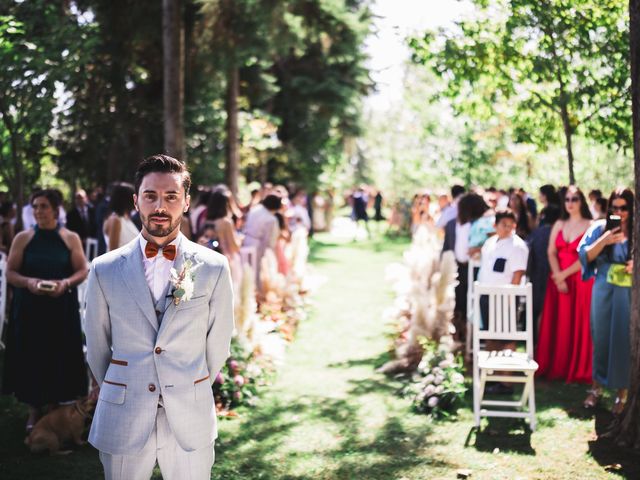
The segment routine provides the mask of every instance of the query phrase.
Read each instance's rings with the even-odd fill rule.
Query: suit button
[[[163,350],[161,349],[163,348],[157,347],[156,347],[154,351],[157,354],[161,354]]]
[[[150,392],[154,392],[156,390],[156,386],[153,384],[149,384],[148,389]]]

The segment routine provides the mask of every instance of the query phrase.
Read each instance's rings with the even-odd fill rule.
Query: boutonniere
[[[192,298],[194,291],[195,272],[200,267],[202,263],[198,262],[196,254],[191,254],[183,253],[183,263],[181,271],[177,272],[176,268],[171,268],[170,273],[170,280],[173,286],[173,290],[172,294],[174,303],[176,306],[182,301],[186,302]]]

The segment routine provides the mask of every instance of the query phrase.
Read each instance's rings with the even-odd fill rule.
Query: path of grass
[[[286,362],[273,386],[265,390],[256,409],[240,409],[238,419],[221,421],[216,463],[212,478],[223,480],[283,479],[292,480],[312,479],[397,480],[456,478],[456,470],[463,468],[473,470],[472,479],[567,479],[640,478],[637,457],[625,455],[594,438],[594,418],[585,418],[583,410],[570,408],[579,403],[584,393],[584,387],[538,383],[539,430],[532,435],[519,422],[495,421],[478,434],[470,434],[472,422],[468,401],[456,422],[431,423],[428,418],[411,412],[409,399],[398,398],[396,394],[399,385],[376,373],[374,368],[382,362],[388,345],[381,313],[393,300],[383,277],[386,265],[399,260],[408,243],[402,240],[383,240],[355,243],[324,235],[314,242],[311,260],[317,274],[325,277],[326,281],[313,295],[315,307],[312,317],[301,325],[297,339],[289,349]],[[102,479],[97,453],[89,445],[66,457],[32,456],[21,443],[25,411],[10,399],[0,396],[0,479]],[[606,473],[603,466],[620,463],[617,474]],[[597,419],[600,426],[606,425],[607,415],[603,409]]]

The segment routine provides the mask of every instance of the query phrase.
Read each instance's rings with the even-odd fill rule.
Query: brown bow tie
[[[157,255],[159,250],[162,250],[162,254],[167,260],[172,261],[175,259],[176,253],[176,245],[168,245],[164,247],[161,247],[154,243],[148,242],[145,247],[145,254],[147,258],[152,258]]]

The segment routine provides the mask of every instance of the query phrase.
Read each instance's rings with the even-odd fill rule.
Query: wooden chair
[[[2,341],[2,336],[5,324],[7,320],[6,318],[7,306],[7,282],[6,278],[7,264],[7,257],[4,253],[0,252],[0,348],[3,349],[6,347]]]
[[[532,286],[530,282],[523,286],[501,286],[485,285],[475,282],[473,293],[473,380],[474,416],[476,427],[480,426],[481,417],[501,417],[528,418],[532,432],[536,427],[536,415],[534,376],[539,365],[533,360],[534,349],[533,342]],[[486,382],[524,383],[523,391],[519,400],[484,400]],[[480,341],[497,340],[525,342],[526,352],[494,351],[481,350]],[[487,329],[481,329],[481,306],[480,297],[488,296],[488,310]],[[525,325],[523,331],[518,324],[518,300],[525,299]]]

